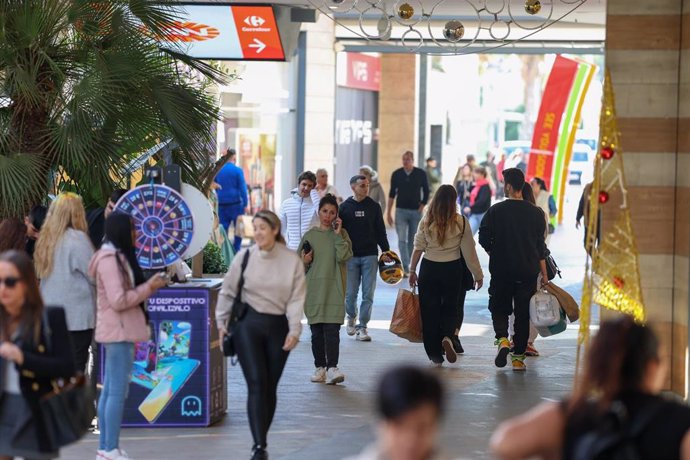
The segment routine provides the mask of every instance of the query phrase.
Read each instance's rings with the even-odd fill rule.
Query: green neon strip
[[[580,63],[577,73],[573,83],[564,115],[563,122],[560,127],[559,138],[554,160],[554,165],[552,170],[551,193],[558,204],[561,202],[561,196],[564,192],[563,181],[563,176],[567,171],[566,158],[570,156],[568,153],[568,149],[570,134],[579,120],[575,120],[576,108],[577,108],[581,97],[585,97],[582,90],[589,70],[589,65]],[[557,219],[552,219],[552,224],[556,225]],[[561,210],[559,205],[559,215]]]

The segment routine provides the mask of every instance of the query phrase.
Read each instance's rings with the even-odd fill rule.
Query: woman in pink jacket
[[[104,382],[98,406],[98,415],[100,426],[100,444],[97,456],[98,460],[125,460],[129,458],[125,452],[119,448],[119,434],[134,358],[134,343],[149,340],[148,316],[144,304],[145,300],[165,284],[165,279],[157,275],[145,282],[141,268],[136,259],[134,248],[134,232],[130,217],[120,213],[113,213],[107,218],[105,226],[105,242],[91,261],[89,269],[90,276],[97,281],[97,316],[95,334],[96,341],[103,344],[105,349]]]

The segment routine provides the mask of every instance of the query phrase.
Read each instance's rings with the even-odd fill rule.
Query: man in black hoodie
[[[544,237],[546,224],[541,209],[522,199],[522,190],[525,183],[524,173],[515,167],[503,170],[506,200],[492,206],[485,215],[479,228],[479,243],[490,256],[489,269],[491,274],[489,308],[492,318],[498,352],[495,361],[497,367],[506,367],[510,346],[508,335],[508,317],[514,310],[515,318],[514,348],[512,358],[513,370],[522,371],[526,369],[524,362],[529,333],[529,303],[532,296],[536,291],[536,279],[541,272],[544,282],[548,282],[545,263],[546,249]]]
[[[342,226],[347,232],[352,242],[353,257],[347,262],[347,286],[345,299],[347,316],[347,333],[351,336],[356,334],[356,341],[372,341],[366,328],[371,316],[378,266],[378,247],[385,252],[389,250],[389,245],[380,205],[368,196],[369,188],[369,182],[365,175],[356,175],[351,178],[350,185],[354,195],[350,197],[340,206],[339,215],[342,221]],[[356,325],[357,313],[357,299],[360,283],[362,284],[362,300],[359,310],[359,323]]]

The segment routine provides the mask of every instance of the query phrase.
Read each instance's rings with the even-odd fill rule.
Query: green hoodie
[[[344,302],[347,271],[345,262],[352,257],[352,244],[346,231],[342,228],[339,236],[331,229],[325,230],[315,227],[307,231],[301,241],[297,253],[302,256],[302,247],[305,241],[309,241],[313,252],[313,259],[306,274],[307,288],[305,307],[305,313],[309,324],[328,323],[342,324],[345,314]]]

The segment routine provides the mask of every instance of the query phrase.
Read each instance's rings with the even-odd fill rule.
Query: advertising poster
[[[250,205],[252,214],[263,209],[274,210],[275,184],[276,135],[254,131],[246,131],[238,130],[236,142],[239,159],[239,166],[243,169],[246,182],[250,190]]]
[[[210,291],[202,289],[162,289],[148,300],[147,305],[150,317],[151,340],[135,344],[135,357],[128,397],[125,404],[123,426],[138,427],[158,427],[207,426],[223,416],[227,407],[222,362],[212,358],[210,351],[209,311]],[[101,355],[101,381],[103,381],[104,359],[105,351]]]

